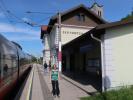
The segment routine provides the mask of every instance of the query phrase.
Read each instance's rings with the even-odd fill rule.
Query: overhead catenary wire
[[[0,0],[0,4],[3,4],[1,5],[0,6],[1,11],[2,9],[3,14],[4,14],[11,25],[14,26],[12,22],[13,22],[15,21],[11,21],[10,18],[11,17],[13,17],[21,22],[18,23],[24,23],[28,25],[32,26],[32,23],[25,21],[18,17],[9,10],[7,8],[3,0]]]
[[[0,1],[0,8],[3,13],[5,16],[5,17],[10,24],[14,30],[15,32],[16,30],[11,20],[10,19],[9,15],[6,13],[6,9],[7,9],[3,1],[1,0]],[[5,7],[2,6],[3,4],[4,6]]]
[[[58,14],[54,12],[44,12],[32,11],[28,11],[25,13],[30,14],[48,14],[46,15],[51,14]],[[38,27],[42,26],[41,23],[51,18],[51,16],[46,17],[44,18],[39,21],[37,21],[35,25],[32,26],[34,27]],[[53,27],[53,25],[51,26],[52,25],[47,25],[45,26]]]
[[[7,12],[12,16],[17,19],[21,22],[31,26],[34,27],[38,27],[43,26],[38,23],[42,23],[40,22],[44,21],[48,19],[52,17],[51,16],[45,17],[47,18],[42,19],[36,23],[35,22],[31,22],[25,21],[18,17],[10,11],[8,9]],[[51,27],[50,24],[49,27]],[[48,26],[48,25],[47,24],[47,26]],[[53,25],[52,26],[53,28]]]
[[[15,28],[14,22],[19,23],[24,23],[31,26],[31,23],[27,22],[26,22],[20,18],[18,17],[9,10],[7,8],[3,1],[1,3],[1,0],[0,1],[0,8],[8,21],[14,30],[15,32],[16,30],[16,26]],[[17,19],[19,21],[16,21],[10,20],[10,17]],[[4,6],[3,7],[3,5],[4,5]]]
[[[34,22],[26,21],[21,18],[17,16],[10,10],[8,10],[3,0],[0,0],[0,8],[5,16],[6,18],[13,27],[15,25],[13,24],[14,22],[19,23],[24,23],[32,27],[38,27],[42,26],[41,23],[51,18],[51,16],[46,17],[36,22]],[[35,13],[40,14],[45,14],[47,15],[52,14],[57,14],[54,12],[46,12],[32,11],[28,11],[25,13],[32,14],[34,13],[35,15]],[[12,22],[11,17],[16,19],[17,20],[19,21],[13,21]],[[46,26],[53,27],[53,25],[52,25],[48,25]]]
[[[49,16],[47,17],[42,19],[37,22],[38,23],[40,23],[46,21],[46,20],[51,18],[51,16]]]
[[[25,13],[30,13],[34,14],[32,13],[44,14],[55,14],[55,12],[44,12],[32,11],[28,11]]]
[[[23,23],[30,24],[26,21],[25,21],[18,17],[10,11],[8,9],[7,12],[9,14],[18,20]]]

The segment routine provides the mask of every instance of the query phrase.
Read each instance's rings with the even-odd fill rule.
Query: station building
[[[133,80],[131,79],[133,67],[133,60],[132,62],[133,56],[133,45],[132,47],[133,41],[133,20],[128,20],[109,23],[102,19],[103,13],[102,7],[95,3],[92,7],[88,8],[83,5],[80,5],[69,10],[61,14],[61,30],[62,52],[62,72],[80,73],[78,74],[87,73],[91,74],[90,73],[99,77],[100,77],[96,82],[96,83],[100,82],[101,84],[100,86],[102,91],[108,90],[120,87],[122,86],[133,85]],[[57,51],[59,33],[58,32],[58,16],[56,15],[51,18],[49,23],[48,26],[47,31],[42,30],[41,39],[46,42],[44,42],[45,47],[43,53],[50,52],[48,53],[49,55],[48,60],[52,60],[52,63],[57,63],[57,55],[58,49]],[[98,10],[96,11],[92,10],[92,8],[94,8]],[[44,60],[46,60],[46,58],[44,55]]]
[[[106,23],[104,19],[103,21],[103,6],[101,6],[96,3],[95,3],[89,8],[82,4],[68,10],[63,12],[61,12],[61,36],[59,36],[58,23],[58,14],[51,17],[50,21],[49,22],[48,26],[42,26],[41,29],[41,38],[44,45],[43,56],[43,62],[45,62],[46,60],[47,64],[50,60],[52,63],[53,64],[58,63],[58,57],[57,59],[58,51],[58,45],[59,37],[61,37],[62,46],[74,39],[85,33],[100,24]]]
[[[101,90],[103,91],[121,87],[122,86],[124,86],[133,85],[133,80],[131,79],[133,67],[133,60],[132,62],[133,56],[133,45],[132,47],[133,41],[133,20],[127,20],[125,21],[121,21],[110,23],[100,25],[82,35],[63,46],[64,65],[66,69],[71,71],[72,72],[83,72],[92,73],[101,77],[99,81],[98,79],[97,82],[101,82]]]

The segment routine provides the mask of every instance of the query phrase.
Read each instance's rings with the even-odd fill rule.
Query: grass
[[[94,96],[86,97],[82,97],[81,100],[133,100],[133,86],[129,88],[125,87],[119,90],[114,90],[102,93],[103,94],[98,94]]]

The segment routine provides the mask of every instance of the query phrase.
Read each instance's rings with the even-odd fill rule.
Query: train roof
[[[4,36],[0,34],[0,54],[3,55],[10,55],[17,56],[17,49],[15,45],[10,41],[4,37]]]

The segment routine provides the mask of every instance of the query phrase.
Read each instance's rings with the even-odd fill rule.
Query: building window
[[[85,15],[83,14],[81,14],[81,21],[84,22],[85,20]]]
[[[88,59],[88,65],[86,69],[87,71],[93,73],[100,74],[100,60],[98,59]]]
[[[101,14],[101,10],[100,13],[100,18],[102,15]]]
[[[99,59],[89,59],[88,62],[88,67],[100,67],[100,63]]]
[[[85,15],[80,13],[80,14],[77,15],[76,18],[79,22],[80,21],[84,22],[85,20]]]
[[[102,17],[101,16],[101,11],[98,11],[98,16]]]
[[[78,14],[77,16],[76,14],[76,18],[79,22],[80,20],[80,14]]]

